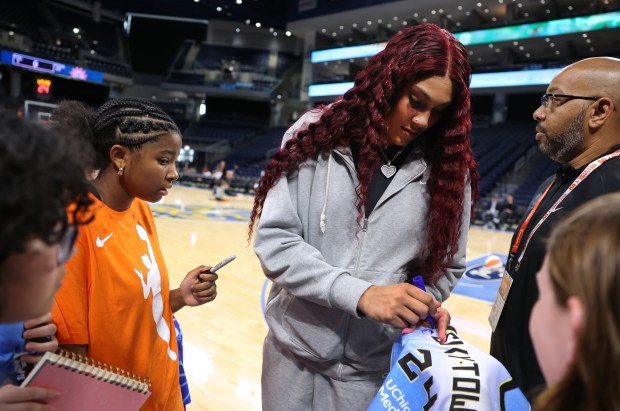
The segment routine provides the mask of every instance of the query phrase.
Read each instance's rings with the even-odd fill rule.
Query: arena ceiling
[[[367,42],[375,38],[386,37],[404,27],[422,22],[436,23],[454,32],[459,32],[485,28],[499,27],[616,11],[620,10],[620,0],[418,0],[396,1],[309,19],[287,22],[290,0],[100,0],[101,8],[122,16],[129,12],[134,12],[178,17],[237,21],[241,24],[253,24],[260,23],[263,28],[286,29],[305,39],[317,32],[317,47],[338,47]],[[589,33],[573,33],[550,38],[538,37],[500,44],[486,44],[469,47],[472,64],[480,67],[502,65],[508,62],[525,64],[543,60],[547,62],[563,62],[598,55],[620,55],[620,28],[593,31]],[[85,3],[78,0],[47,0],[70,4]],[[328,0],[332,2],[355,4],[359,0]],[[88,4],[97,4],[88,0]]]

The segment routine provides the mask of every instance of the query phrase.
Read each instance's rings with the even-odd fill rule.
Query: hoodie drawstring
[[[326,227],[326,216],[325,214],[327,205],[330,180],[332,154],[330,150],[329,159],[328,157],[327,177],[325,189],[325,195],[324,202],[322,210],[320,217],[320,229],[321,233],[325,233]]]

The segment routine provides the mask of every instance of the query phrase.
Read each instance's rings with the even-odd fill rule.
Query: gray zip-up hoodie
[[[308,367],[331,378],[344,381],[382,378],[389,370],[391,346],[401,330],[358,315],[357,306],[360,296],[372,285],[391,285],[405,281],[407,267],[415,266],[423,249],[428,217],[428,196],[426,185],[430,170],[417,151],[412,152],[398,171],[369,216],[358,226],[355,187],[359,184],[350,147],[338,147],[330,153],[322,153],[315,159],[308,159],[296,171],[283,176],[267,195],[255,237],[254,248],[265,274],[273,282],[265,313],[271,336],[283,348],[293,354]],[[445,300],[465,270],[465,253],[470,214],[471,186],[466,184],[461,237],[453,265],[438,283],[427,288],[439,301]],[[296,130],[319,118],[322,111],[314,110],[305,114],[285,134],[284,141],[289,140]]]

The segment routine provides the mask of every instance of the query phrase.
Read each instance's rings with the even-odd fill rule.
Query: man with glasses
[[[491,325],[494,330],[491,341],[491,354],[503,363],[523,392],[532,394],[532,389],[544,384],[529,334],[528,325],[532,308],[538,297],[538,292],[535,277],[543,262],[545,251],[545,241],[553,225],[572,210],[591,199],[610,192],[620,191],[620,59],[605,57],[596,57],[579,61],[565,68],[554,78],[541,99],[541,104],[532,115],[536,121],[536,138],[541,152],[562,165],[539,189],[513,236],[501,288],[489,318]]]
[[[64,265],[71,256],[79,225],[89,221],[88,183],[85,176],[90,149],[68,133],[55,132],[38,125],[27,123],[11,115],[0,114],[0,186],[3,192],[0,196],[0,324],[0,338],[0,409],[45,409],[45,400],[56,398],[59,394],[52,390],[31,387],[21,388],[5,383],[19,377],[21,370],[9,368],[21,364],[15,359],[28,363],[36,362],[39,356],[31,354],[56,349],[58,343],[54,336],[56,329],[49,314],[64,274]]]

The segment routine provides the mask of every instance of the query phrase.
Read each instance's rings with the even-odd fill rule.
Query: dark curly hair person
[[[51,322],[50,310],[65,273],[64,263],[72,256],[77,226],[90,222],[88,186],[84,173],[88,158],[88,147],[75,140],[69,131],[57,132],[41,125],[26,122],[7,112],[0,114],[0,183],[4,189],[0,199],[0,409],[37,409],[49,400],[57,398],[59,393],[52,389],[33,387],[20,388],[12,384],[20,371],[14,368],[13,356],[18,352],[40,353],[57,350],[56,328]],[[20,357],[21,362],[32,364],[39,360],[41,354],[27,354]],[[46,339],[37,341],[33,339],[42,337]]]
[[[66,278],[57,295],[52,314],[60,346],[151,380],[151,395],[140,410],[146,411],[184,410],[179,381],[179,353],[172,314],[185,306],[197,306],[215,300],[217,275],[208,273],[210,266],[200,265],[187,273],[178,288],[170,289],[168,273],[162,255],[153,215],[148,204],[161,200],[179,177],[176,167],[176,161],[182,146],[181,132],[170,116],[153,102],[137,98],[121,97],[110,100],[94,111],[80,102],[66,101],[59,104],[51,119],[56,126],[79,130],[83,141],[90,141],[96,155],[95,162],[89,166],[99,172],[91,182],[94,221],[78,233],[75,256],[68,262]]]
[[[85,223],[90,220],[87,210],[91,202],[88,197],[88,184],[84,176],[88,147],[75,141],[69,134],[55,132],[40,125],[26,122],[9,114],[0,114],[0,185],[4,188],[0,201],[0,322],[15,322],[42,315],[51,309],[54,295],[60,284],[64,270],[62,266],[70,256],[75,236],[75,225]],[[72,210],[68,216],[66,211],[68,207]]]
[[[464,272],[467,235],[478,179],[470,144],[471,116],[469,84],[471,72],[465,47],[448,32],[430,23],[407,28],[392,38],[355,78],[354,86],[334,103],[310,110],[286,132],[281,149],[272,157],[258,186],[250,221],[250,235],[255,234],[254,248],[272,285],[265,313],[269,329],[264,348],[262,385],[264,410],[307,409],[366,409],[389,369],[391,345],[402,330],[429,316],[436,316],[440,338],[444,338],[450,315],[437,305],[446,299]],[[415,276],[422,276],[429,293],[422,291],[409,282]]]

